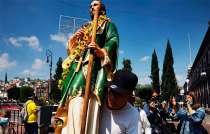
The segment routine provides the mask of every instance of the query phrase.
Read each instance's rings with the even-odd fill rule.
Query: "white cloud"
[[[16,66],[16,61],[9,61],[9,57],[8,53],[4,53],[0,55],[0,70],[2,70],[14,67]]]
[[[123,50],[119,50],[119,54],[124,54],[124,51]]]
[[[150,58],[149,56],[145,56],[139,59],[141,60],[139,61],[143,62],[147,62]]]
[[[22,72],[23,75],[27,75],[31,74],[31,71],[26,69]]]
[[[177,74],[176,76],[177,82],[179,86],[183,86],[185,81],[186,76],[185,75],[181,75]]]
[[[8,40],[10,44],[11,44],[16,47],[20,47],[21,45],[16,38],[12,37],[11,36]]]
[[[19,74],[20,76],[25,77],[29,77],[33,79],[39,78],[40,79],[49,79],[49,75],[47,71],[43,70],[43,71],[38,70],[40,71],[38,71],[25,69],[24,71]]]
[[[46,72],[47,67],[45,61],[42,60],[37,58],[38,59],[35,59],[30,69],[28,69],[22,70],[24,71],[19,74],[25,77],[29,77],[38,78],[36,77],[40,78],[42,77],[43,78],[47,78],[48,76],[47,72],[46,74],[47,70]]]
[[[20,37],[18,38],[20,42],[24,42],[29,46],[38,51],[42,51],[42,48],[39,47],[39,43],[40,45],[39,40],[36,36],[31,36],[29,37]]]
[[[34,70],[38,70],[42,69],[45,64],[46,66],[46,63],[40,59],[35,59],[33,64],[32,65],[32,69]]]
[[[22,75],[24,77],[31,77],[35,76],[38,72],[31,70],[25,69],[24,71],[19,74]]]
[[[142,74],[137,78],[139,78],[139,82],[137,82],[143,85],[152,83],[151,82],[151,78],[150,78],[148,73],[147,72]]]
[[[65,43],[66,42],[66,38],[65,38],[64,34],[59,34],[61,33],[57,34],[50,34],[50,39],[57,42]]]
[[[27,45],[32,48],[40,52],[42,51],[42,48],[40,46],[39,40],[36,36],[32,36],[28,37],[20,36],[22,37],[16,37],[18,38],[12,37],[11,37],[8,39],[9,43],[16,47],[19,47],[25,44],[26,45]]]

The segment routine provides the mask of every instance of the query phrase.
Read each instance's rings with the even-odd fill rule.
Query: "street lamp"
[[[203,77],[207,76],[206,75],[206,72],[202,72],[199,74]]]
[[[183,96],[185,92],[184,89],[180,89],[180,95]]]
[[[185,82],[186,82],[187,86],[187,93],[189,90],[189,79],[187,78]]]
[[[47,61],[45,62],[49,63],[50,73],[49,87],[48,90],[48,99],[49,101],[51,91],[51,87],[52,75],[52,54],[53,56],[52,50],[51,52],[48,48],[46,51],[46,53]]]

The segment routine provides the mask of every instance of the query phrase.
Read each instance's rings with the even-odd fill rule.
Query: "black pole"
[[[50,98],[51,89],[52,75],[52,54],[53,56],[52,50],[51,52],[48,48],[46,51],[47,61],[48,64],[49,62],[50,73],[49,87],[48,90],[48,99],[47,100],[51,99]],[[50,60],[51,61],[49,61],[49,60]]]

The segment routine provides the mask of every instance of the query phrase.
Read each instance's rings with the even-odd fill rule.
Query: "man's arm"
[[[202,123],[202,122],[205,117],[205,109],[203,108],[198,108],[193,114],[192,112],[191,118],[194,123]]]

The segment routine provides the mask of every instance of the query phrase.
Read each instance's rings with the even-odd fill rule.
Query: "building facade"
[[[188,73],[188,77],[185,84],[185,89],[191,91],[195,92],[196,102],[207,108],[210,107],[210,23],[209,21],[209,26],[204,38],[202,42],[200,47],[193,64]]]

